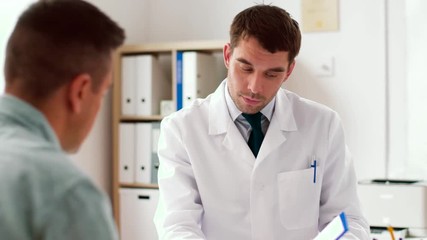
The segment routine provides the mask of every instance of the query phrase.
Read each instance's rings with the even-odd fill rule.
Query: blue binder
[[[176,110],[178,110],[182,108],[183,106],[183,88],[182,84],[183,76],[182,70],[183,62],[183,52],[181,51],[177,51],[176,60],[176,101],[177,105],[176,106]]]

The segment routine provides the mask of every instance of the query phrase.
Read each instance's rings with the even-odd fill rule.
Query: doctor
[[[300,49],[301,35],[297,22],[283,9],[268,5],[256,5],[241,12],[234,18],[230,31],[230,42],[224,46],[223,54],[228,73],[227,79],[222,82],[215,92],[204,99],[199,99],[191,106],[173,114],[163,120],[158,152],[160,160],[159,181],[160,198],[155,220],[160,239],[195,239],[232,240],[312,239],[336,216],[343,210],[347,215],[350,232],[345,235],[345,239],[369,239],[369,227],[361,213],[356,188],[356,178],[349,153],[346,148],[342,127],[338,115],[330,109],[281,88],[282,84],[287,80],[295,66],[295,59]]]

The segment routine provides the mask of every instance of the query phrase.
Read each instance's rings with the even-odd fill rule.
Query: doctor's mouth
[[[246,97],[243,97],[244,102],[249,105],[254,106],[258,105],[261,101],[260,100]]]
[[[264,98],[260,96],[257,97],[255,94],[253,94],[250,96],[241,95],[242,98],[245,103],[251,106],[255,106],[258,105],[263,102]]]

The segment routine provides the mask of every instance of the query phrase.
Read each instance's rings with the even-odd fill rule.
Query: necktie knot
[[[256,128],[260,128],[261,126],[261,119],[262,113],[260,112],[258,112],[254,114],[250,114],[242,113],[243,117],[248,121],[252,128],[252,129]]]
[[[248,114],[242,113],[242,116],[248,121],[251,126],[252,130],[250,134],[248,144],[255,157],[257,157],[257,155],[261,146],[264,136],[262,130],[261,123],[261,119],[262,113],[258,112],[254,114]]]

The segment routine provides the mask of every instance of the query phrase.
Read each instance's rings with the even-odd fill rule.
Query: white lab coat
[[[342,211],[346,212],[351,233],[345,236],[349,239],[368,239],[369,228],[360,211],[356,188],[356,178],[350,157],[345,145],[343,131],[337,114],[328,108],[314,102],[301,98],[295,94],[283,89],[279,90],[276,98],[275,109],[268,129],[256,159],[229,114],[224,95],[225,80],[213,94],[202,100],[198,100],[190,107],[170,115],[162,121],[158,151],[160,163],[159,180],[160,199],[154,220],[160,239],[258,240],[289,239],[301,240],[312,239],[336,216]],[[311,167],[313,154],[317,161],[316,179],[314,183],[314,168]]]

